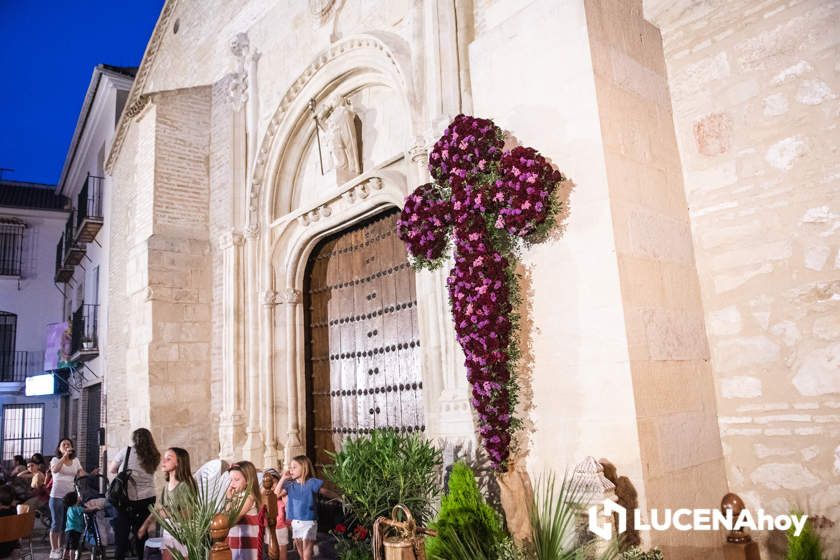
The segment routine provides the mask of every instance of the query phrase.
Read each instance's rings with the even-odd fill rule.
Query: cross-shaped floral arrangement
[[[447,257],[450,238],[454,238],[454,264],[447,281],[457,340],[465,352],[467,376],[472,390],[472,403],[479,418],[479,433],[495,470],[505,470],[511,451],[511,439],[520,422],[514,415],[518,392],[513,373],[520,354],[517,341],[519,291],[516,270],[519,251],[523,245],[540,241],[553,226],[561,204],[553,195],[563,177],[533,148],[519,146],[504,152],[504,132],[490,120],[461,115],[455,118],[435,145],[430,155],[429,170],[435,182],[422,185],[407,197],[397,225],[398,236],[405,243],[414,267],[432,270],[441,266]]]

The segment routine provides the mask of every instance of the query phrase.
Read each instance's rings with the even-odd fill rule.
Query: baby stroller
[[[106,556],[105,549],[105,541],[101,532],[101,527],[107,526],[105,519],[106,498],[104,492],[107,487],[108,481],[104,475],[88,475],[75,478],[76,491],[79,497],[79,505],[83,506],[85,525],[84,533],[80,541],[80,550],[85,542],[90,548],[91,560],[105,560]]]

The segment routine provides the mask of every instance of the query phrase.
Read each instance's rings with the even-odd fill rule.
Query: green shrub
[[[795,536],[795,529],[792,525],[787,531],[787,540],[788,548],[786,560],[822,560],[822,553],[820,539],[813,527],[811,519],[807,519],[802,531],[799,536]],[[800,516],[803,512],[793,512],[792,515]]]
[[[392,508],[399,503],[405,505],[421,526],[431,518],[432,505],[438,494],[438,472],[442,462],[441,453],[419,434],[408,434],[378,429],[367,436],[345,441],[340,452],[331,455],[335,463],[325,468],[326,476],[342,490],[345,507],[355,523],[370,529],[378,516],[390,517]]]
[[[663,553],[658,549],[654,548],[646,552],[638,547],[634,547],[621,554],[621,560],[663,560]]]
[[[457,462],[453,466],[449,481],[449,491],[442,501],[440,511],[432,527],[439,535],[426,541],[427,555],[431,560],[460,560],[495,559],[497,555],[497,547],[506,537],[500,517],[486,502],[480,492],[472,470],[465,463]]]

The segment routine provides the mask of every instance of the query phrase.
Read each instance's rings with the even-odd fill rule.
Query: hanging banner
[[[47,371],[56,369],[65,365],[69,361],[71,342],[71,337],[70,326],[68,322],[62,322],[60,323],[52,323],[47,325],[44,361],[44,370]]]

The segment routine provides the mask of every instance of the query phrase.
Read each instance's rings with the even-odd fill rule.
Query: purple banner
[[[61,323],[52,323],[47,325],[44,361],[44,371],[56,369],[69,360],[69,356],[71,341],[69,324],[66,321]]]

